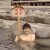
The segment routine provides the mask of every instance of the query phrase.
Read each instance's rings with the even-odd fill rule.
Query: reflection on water
[[[8,50],[22,50],[22,48],[19,48],[21,47],[17,44],[16,46],[16,43],[12,42],[12,40],[8,39],[6,40],[0,41],[0,49],[6,50],[4,49],[6,48]],[[34,48],[34,50],[35,50],[35,49]]]

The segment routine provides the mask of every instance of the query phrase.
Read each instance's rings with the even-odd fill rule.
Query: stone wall
[[[12,20],[8,20],[0,19],[0,25],[1,23],[0,28],[0,40],[3,40],[10,39],[10,38],[14,40],[15,37],[17,33],[17,21]],[[21,25],[21,29],[22,27],[22,26],[25,22],[23,21],[20,22],[23,23]],[[3,22],[3,23],[2,24],[2,22]]]

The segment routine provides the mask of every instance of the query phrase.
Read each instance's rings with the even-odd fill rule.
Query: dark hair
[[[31,26],[27,23],[25,23],[22,28],[24,30],[26,28],[30,28],[31,30]]]

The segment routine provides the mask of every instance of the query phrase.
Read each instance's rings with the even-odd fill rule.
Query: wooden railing
[[[12,3],[26,3],[24,2],[28,3],[31,2],[29,3],[33,2],[31,3],[36,2],[50,2],[50,0],[33,0],[31,1],[12,1]]]
[[[45,9],[50,8],[50,6],[22,6],[27,9],[28,8],[32,9],[30,8],[34,9],[32,8],[38,8],[36,9],[41,8],[47,8]],[[13,8],[15,6],[0,6],[0,10],[2,8],[8,9],[9,8]]]

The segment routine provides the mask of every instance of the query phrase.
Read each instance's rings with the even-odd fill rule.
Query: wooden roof
[[[13,10],[15,8],[20,8],[25,9],[20,5],[16,5],[16,6],[11,9]]]

